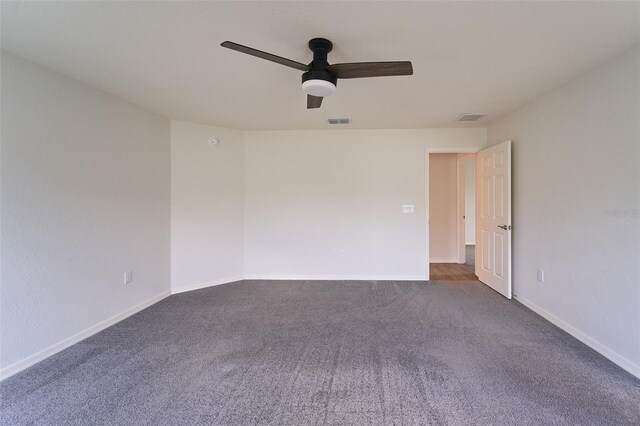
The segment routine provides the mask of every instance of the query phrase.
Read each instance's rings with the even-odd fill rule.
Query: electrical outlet
[[[124,284],[127,284],[131,282],[132,280],[132,271],[127,271],[125,272],[124,273]]]
[[[414,205],[403,205],[402,208],[403,213],[414,213]]]
[[[538,269],[537,272],[537,281],[541,282],[542,284],[544,281],[544,270],[540,269]]]
[[[339,255],[341,256],[345,256],[346,254],[346,250],[345,248],[341,248],[339,251]]]

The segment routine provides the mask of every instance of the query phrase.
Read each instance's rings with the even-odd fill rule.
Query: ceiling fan
[[[302,78],[302,89],[307,95],[307,109],[319,108],[322,103],[323,97],[330,96],[335,92],[338,79],[407,75],[413,75],[413,69],[410,61],[387,62],[365,62],[329,64],[327,60],[328,53],[332,50],[333,45],[329,40],[322,38],[314,38],[309,41],[309,47],[313,54],[313,61],[308,65],[229,41],[224,41],[220,46],[303,71]]]

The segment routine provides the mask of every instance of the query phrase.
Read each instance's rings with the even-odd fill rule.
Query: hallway
[[[469,280],[478,280],[474,272],[475,264],[475,245],[466,245],[466,261],[464,264],[450,263],[430,263],[430,280],[464,281]]]

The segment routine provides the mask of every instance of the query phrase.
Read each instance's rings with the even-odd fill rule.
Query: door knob
[[[507,225],[501,225],[503,226],[498,225],[498,227],[504,230],[509,230],[511,227]]]

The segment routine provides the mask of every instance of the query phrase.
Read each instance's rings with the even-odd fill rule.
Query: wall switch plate
[[[132,271],[127,271],[125,272],[124,273],[124,284],[127,284],[131,282],[132,280]]]
[[[339,251],[339,255],[341,256],[345,256],[346,254],[346,249],[342,248]]]
[[[540,269],[538,269],[537,272],[537,280],[542,283],[544,282],[544,270]]]
[[[403,205],[402,208],[403,213],[414,213],[414,205]]]

